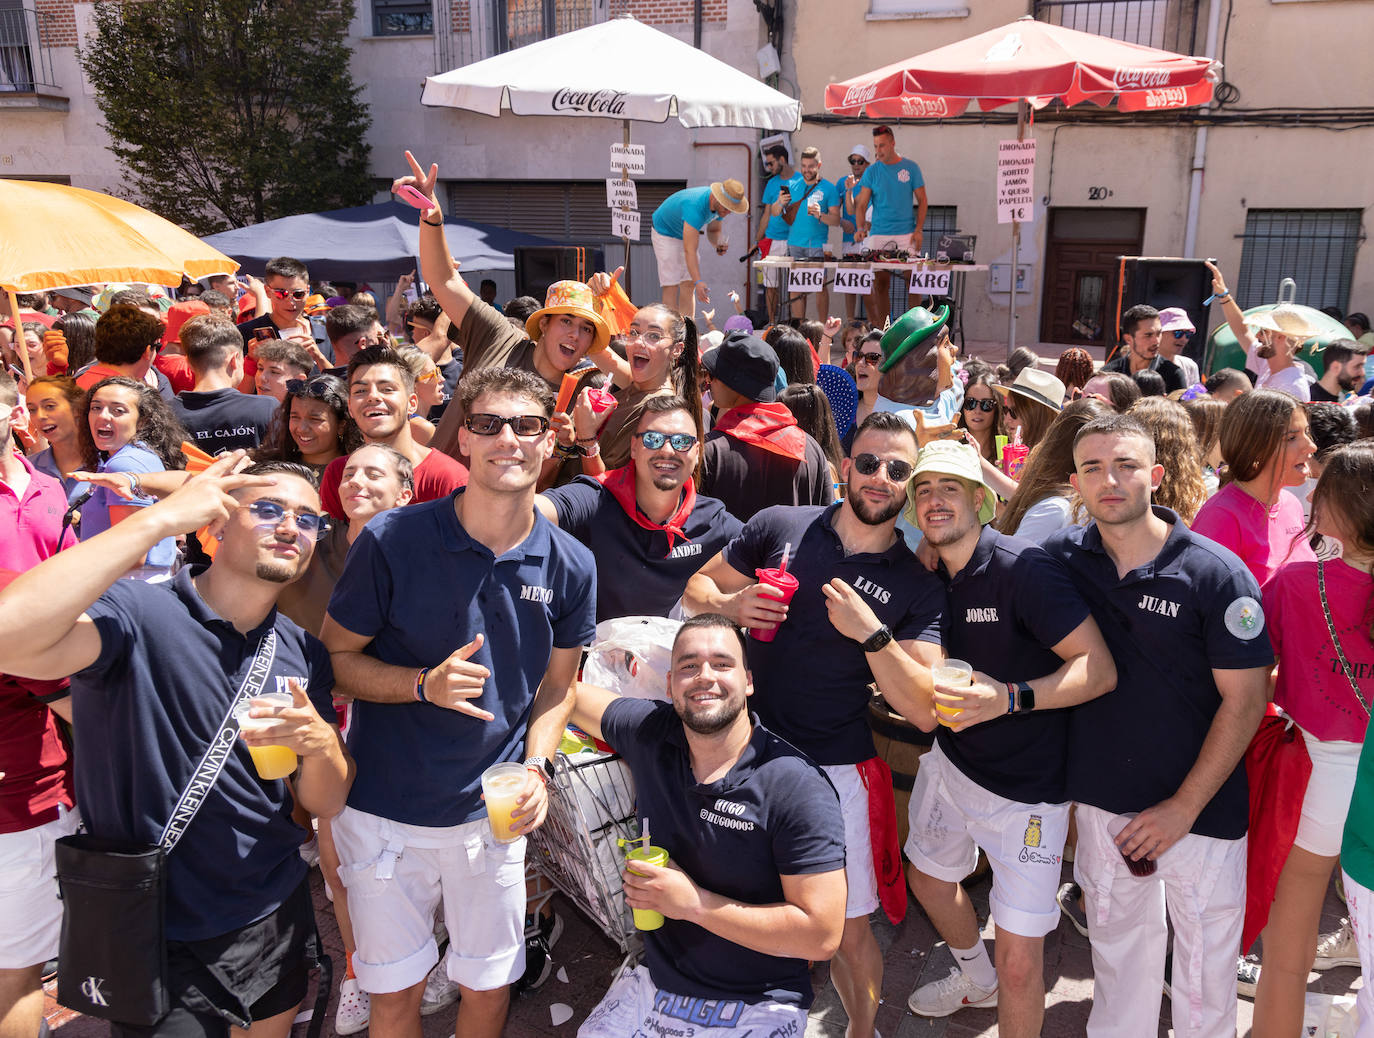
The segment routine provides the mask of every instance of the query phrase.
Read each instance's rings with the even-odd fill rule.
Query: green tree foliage
[[[201,235],[297,213],[364,204],[371,199],[366,134],[371,118],[350,73],[351,54],[344,41],[353,12],[353,0],[155,0],[144,2],[98,1],[95,6],[96,33],[79,58],[96,92],[114,152],[128,175],[131,191],[144,205]]]

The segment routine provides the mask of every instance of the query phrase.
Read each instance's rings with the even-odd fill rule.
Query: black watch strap
[[[872,653],[880,650],[893,640],[893,635],[890,628],[885,624],[860,645],[864,653]]]
[[[1032,712],[1035,708],[1035,691],[1026,681],[1015,682],[1016,692],[1016,713],[1023,713]]]

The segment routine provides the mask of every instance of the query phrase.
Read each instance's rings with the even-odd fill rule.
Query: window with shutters
[[[1360,209],[1249,209],[1247,215],[1239,274],[1233,286],[1238,303],[1245,308],[1276,302],[1281,279],[1291,276],[1297,284],[1296,302],[1316,308],[1331,307],[1347,310],[1356,253],[1363,238]]]
[[[472,180],[450,182],[449,187],[449,212],[458,218],[476,221],[572,244],[619,243],[620,239],[611,236],[610,211],[607,205],[605,181]],[[685,187],[684,181],[635,180],[641,219],[641,242],[648,242],[650,219],[654,210],[671,194]]]

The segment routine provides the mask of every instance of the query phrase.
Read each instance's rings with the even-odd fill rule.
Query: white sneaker
[[[997,988],[984,989],[976,985],[962,971],[955,969],[946,978],[921,986],[908,997],[908,1005],[912,1012],[919,1016],[931,1018],[948,1016],[964,1008],[991,1008],[997,1006]]]
[[[461,994],[458,984],[449,978],[446,968],[446,957],[442,957],[432,970],[427,979],[420,1010],[421,1016],[428,1016],[439,1012],[459,999]]]
[[[338,1035],[352,1035],[367,1029],[370,1019],[370,996],[362,990],[356,978],[348,978],[340,985],[339,998],[336,1012],[335,1031]]]
[[[1357,945],[1348,919],[1344,919],[1339,929],[1320,938],[1313,967],[1318,972],[1344,966],[1359,966],[1360,962]]]

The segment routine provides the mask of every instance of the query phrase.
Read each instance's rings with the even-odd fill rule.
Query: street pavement
[[[544,986],[513,1001],[506,1031],[507,1038],[574,1038],[577,1028],[605,990],[622,959],[618,947],[559,894],[552,901],[566,928],[554,951],[554,972]],[[906,997],[917,985],[941,978],[952,968],[953,959],[914,900],[902,925],[893,928],[880,911],[874,915],[875,930],[885,953],[884,1000],[876,1022],[883,1038],[990,1038],[998,1034],[995,1010],[967,1010],[938,1021],[916,1017],[906,1009]],[[1089,944],[1065,920],[1045,941],[1045,972],[1048,995],[1044,1038],[1083,1035],[1091,1002],[1092,972]],[[812,972],[818,994],[806,1032],[807,1038],[844,1038],[845,1018],[823,963]],[[320,931],[335,965],[335,983],[323,1036],[334,1038],[333,1015],[344,955],[318,870],[312,870],[311,879]],[[50,988],[47,1001],[49,1027],[60,1038],[104,1038],[109,1026],[56,1007]],[[1351,995],[1360,983],[1358,968],[1342,968],[1311,976],[1308,990]],[[424,1038],[447,1038],[452,1035],[457,1006],[423,1019]],[[970,889],[986,937],[993,936],[986,912],[991,880],[986,877]],[[1337,928],[1344,909],[1332,887],[1325,905],[1322,931]],[[1169,1000],[1162,998],[1158,1036],[1171,1036]],[[1239,1000],[1239,1034],[1249,1033],[1252,1003]],[[293,1036],[303,1038],[306,1025],[298,1023]],[[1064,866],[1064,879],[1070,879],[1072,865]]]

